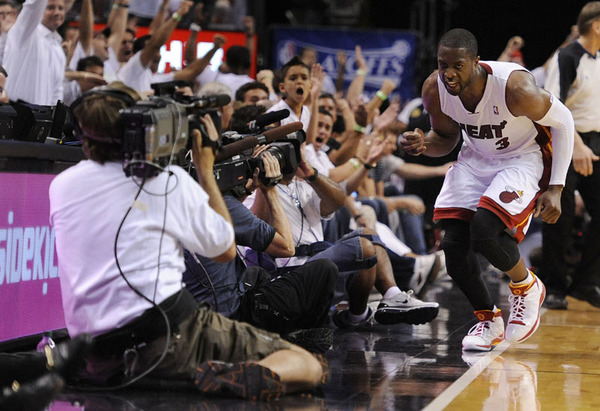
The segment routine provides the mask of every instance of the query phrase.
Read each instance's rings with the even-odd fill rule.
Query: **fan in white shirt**
[[[65,54],[61,46],[62,38],[57,32],[58,27],[63,24],[65,17],[65,0],[27,0],[24,5],[15,23],[8,34],[4,58],[4,66],[9,75],[6,82],[7,92],[14,101],[20,99],[29,103],[50,106],[63,99],[63,81],[66,62]]]

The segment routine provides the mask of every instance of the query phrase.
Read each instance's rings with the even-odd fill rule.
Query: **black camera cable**
[[[147,179],[144,177],[139,185],[133,177],[133,179],[138,188],[137,192],[132,203],[127,210],[120,223],[115,236],[113,251],[116,265],[120,275],[131,289],[140,297],[150,303],[162,316],[165,322],[166,330],[166,337],[165,346],[159,358],[145,371],[121,384],[104,387],[87,386],[83,387],[73,386],[69,388],[78,389],[82,389],[92,391],[107,391],[125,388],[140,380],[152,372],[165,358],[170,344],[171,336],[171,327],[167,316],[165,312],[154,300],[147,297],[128,280],[121,267],[118,258],[118,239],[122,228],[127,218],[143,189]],[[157,287],[158,279],[158,275],[160,271],[160,253],[163,236],[165,231],[167,199],[165,193],[165,209],[159,247],[159,260],[157,270],[157,274],[155,282],[155,293]],[[167,179],[167,188],[170,176]]]

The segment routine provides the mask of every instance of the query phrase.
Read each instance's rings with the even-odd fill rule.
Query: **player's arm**
[[[539,197],[536,206],[535,216],[541,215],[544,221],[548,223],[555,223],[561,215],[560,195],[564,186],[567,173],[572,156],[574,144],[574,122],[570,112],[559,99],[536,85],[533,76],[525,71],[516,71],[511,74],[507,82],[506,99],[508,109],[516,116],[524,116],[541,125],[549,127],[552,135],[552,168],[548,190]]]
[[[422,90],[422,96],[423,104],[430,117],[431,129],[426,135],[418,128],[413,131],[405,132],[400,143],[406,152],[412,155],[424,154],[431,157],[440,157],[449,154],[459,141],[460,131],[458,124],[448,116],[441,111],[437,80],[438,72],[434,71],[424,83]]]
[[[523,71],[516,71],[511,74],[508,81],[506,95],[507,107],[514,116],[524,116],[541,125],[549,127],[552,135],[553,157],[550,185],[563,185],[572,155],[574,142],[574,122],[570,112],[559,99],[536,85],[533,77],[530,73]]]

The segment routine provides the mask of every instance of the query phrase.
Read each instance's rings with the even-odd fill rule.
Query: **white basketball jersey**
[[[528,153],[540,150],[540,146],[535,140],[538,135],[538,131],[533,121],[524,116],[516,117],[511,114],[506,103],[506,86],[509,75],[516,70],[526,70],[521,66],[515,63],[484,61],[478,62],[488,73],[484,94],[473,113],[465,109],[459,97],[448,93],[442,81],[438,75],[438,87],[442,112],[450,117],[459,124],[465,146],[483,156],[506,157]]]

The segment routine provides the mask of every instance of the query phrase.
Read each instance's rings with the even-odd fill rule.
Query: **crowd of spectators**
[[[242,193],[224,192],[224,205],[231,219],[237,252],[236,257],[224,259],[228,244],[223,244],[221,259],[201,248],[186,250],[183,282],[197,302],[230,319],[243,321],[282,336],[284,340],[321,354],[333,341],[328,319],[333,305],[332,321],[338,328],[359,328],[374,321],[384,324],[421,324],[434,320],[440,304],[421,300],[429,283],[448,280],[444,255],[439,249],[440,232],[432,220],[433,203],[441,180],[456,159],[456,152],[435,162],[419,157],[407,157],[397,142],[404,131],[428,126],[420,98],[411,103],[389,100],[397,85],[394,79],[385,79],[374,97],[365,97],[364,88],[367,66],[359,45],[355,46],[356,74],[348,88],[344,88],[342,69],[332,79],[317,62],[315,49],[304,49],[280,70],[261,69],[254,77],[250,71],[255,21],[245,14],[245,2],[194,2],[186,0],[120,0],[108,1],[28,0],[23,3],[1,0],[0,5],[0,71],[1,101],[54,107],[59,101],[69,106],[95,87],[118,83],[136,91],[143,99],[153,94],[151,84],[177,80],[189,85],[178,91],[194,96],[229,95],[231,102],[218,108],[220,123],[213,125],[218,132],[233,131],[244,133],[244,127],[261,114],[286,109],[290,114],[274,126],[299,122],[306,138],[296,170],[286,173],[265,147],[257,148],[253,155],[263,163],[268,183],[254,174]],[[197,33],[207,27],[232,27],[247,33],[247,45],[229,47],[218,70],[209,70],[210,61],[226,42],[224,35],[214,35],[212,48],[202,56],[195,55]],[[190,30],[182,69],[159,74],[160,50],[177,27]],[[107,323],[105,328],[91,328],[81,323],[69,330],[75,334],[90,333],[97,337],[121,325]],[[523,39],[510,39],[505,58],[514,57]],[[140,25],[148,25],[149,35],[137,36],[136,32]],[[94,31],[94,23],[107,20],[104,30]],[[378,306],[369,304],[377,294]],[[337,62],[346,61],[341,52]]]

